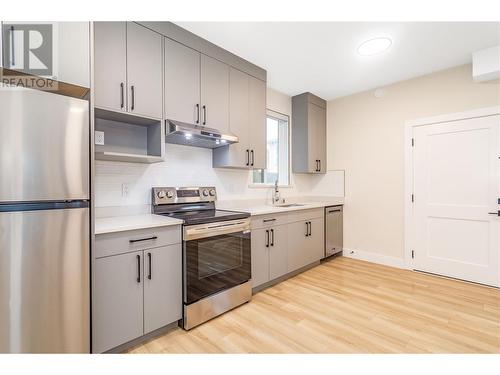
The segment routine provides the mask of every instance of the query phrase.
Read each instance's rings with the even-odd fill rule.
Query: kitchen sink
[[[282,208],[297,207],[304,206],[304,204],[290,203],[292,204],[285,204],[275,205],[275,207],[284,207]]]

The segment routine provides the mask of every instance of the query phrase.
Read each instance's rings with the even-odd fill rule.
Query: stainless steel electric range
[[[183,319],[183,328],[188,330],[250,300],[252,295],[251,284],[251,247],[250,218],[248,213],[220,210],[214,208],[217,195],[215,187],[158,187],[152,189],[153,213],[183,220],[183,300],[184,304]]]

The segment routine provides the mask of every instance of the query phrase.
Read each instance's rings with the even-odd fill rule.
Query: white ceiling
[[[287,94],[294,95],[309,91],[327,100],[375,88],[447,68],[471,62],[471,52],[500,44],[500,23],[472,22],[430,22],[388,23],[366,22],[176,22],[182,27],[266,69],[268,73],[268,86]],[[373,56],[361,56],[357,54],[357,48],[363,41],[380,36],[388,36],[394,41],[388,52]]]

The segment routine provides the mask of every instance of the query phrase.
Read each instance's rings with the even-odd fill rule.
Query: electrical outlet
[[[123,183],[122,186],[122,197],[127,197],[129,194],[129,184],[125,183]]]
[[[104,145],[104,132],[102,131],[95,131],[95,144],[98,145]]]

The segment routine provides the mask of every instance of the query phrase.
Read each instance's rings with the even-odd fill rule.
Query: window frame
[[[287,121],[287,140],[288,146],[287,150],[287,154],[288,184],[279,184],[278,186],[281,188],[292,188],[293,186],[291,181],[292,177],[291,170],[291,131],[290,116],[270,109],[266,109],[266,128],[267,126],[267,118],[273,118],[280,121]],[[250,172],[250,181],[249,188],[269,188],[276,186],[272,183],[259,183],[254,181],[253,169],[251,174]],[[267,135],[266,137],[266,148],[267,146]],[[267,156],[266,158],[266,165],[267,163]]]

